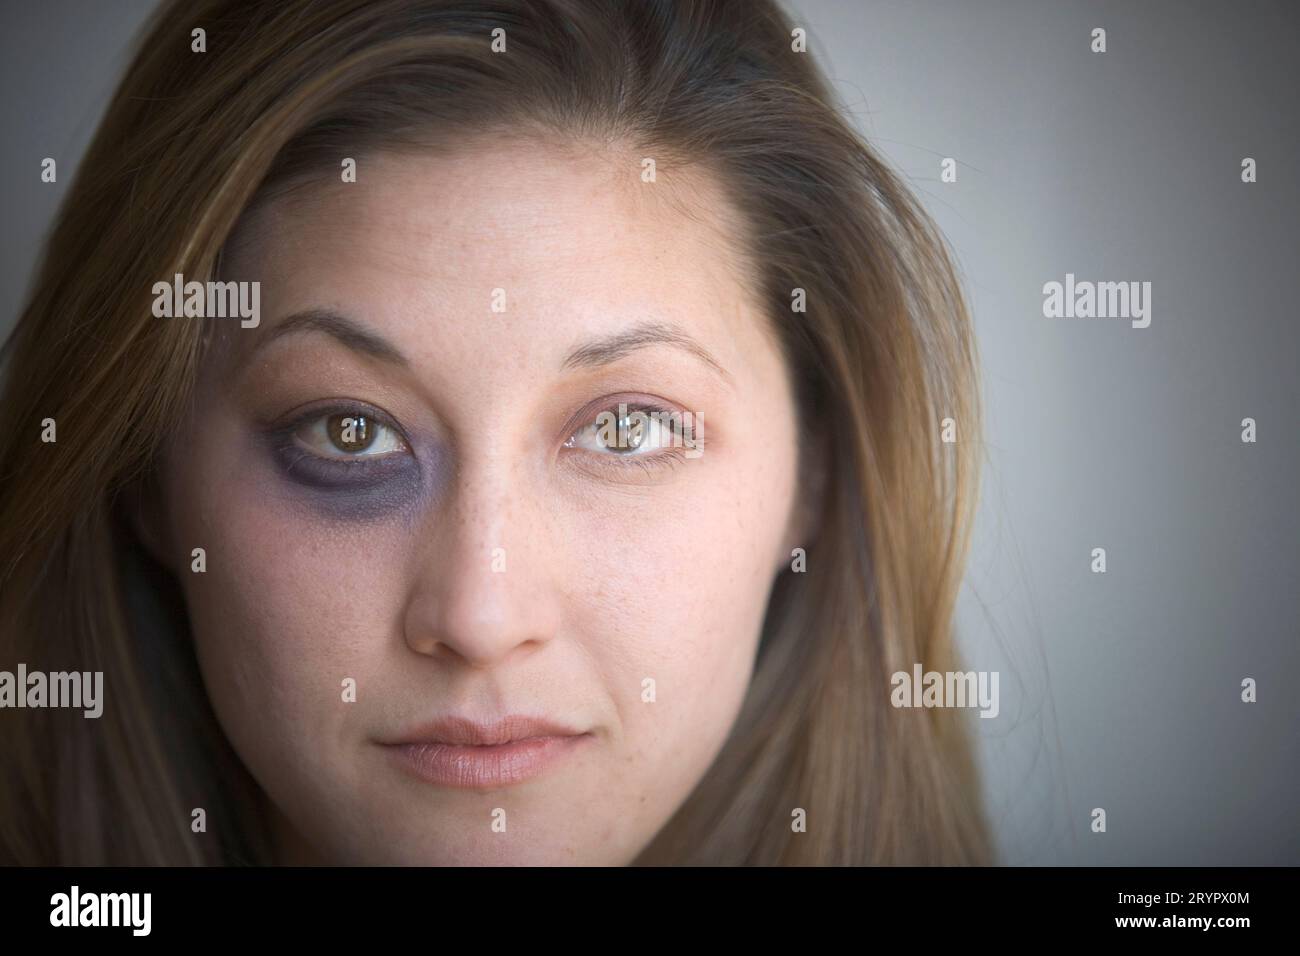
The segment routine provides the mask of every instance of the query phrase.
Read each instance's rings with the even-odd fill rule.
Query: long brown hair
[[[958,669],[950,630],[977,490],[980,413],[971,323],[943,240],[902,182],[846,122],[789,20],[771,0],[328,0],[170,0],[157,11],[64,200],[30,298],[6,347],[0,434],[0,663],[104,672],[109,701],[100,720],[40,709],[0,713],[0,861],[26,863],[270,863],[263,796],[226,742],[206,698],[174,579],[148,559],[121,514],[148,489],[159,450],[186,408],[205,343],[200,326],[152,318],[148,289],[165,277],[211,278],[240,215],[281,187],[339,175],[341,159],[384,148],[436,148],[477,132],[537,129],[576,140],[629,141],[664,166],[700,164],[714,174],[736,209],[753,281],[797,383],[807,456],[821,462],[801,492],[816,518],[803,569],[782,573],[773,592],[752,685],[731,738],[703,780],[637,861],[645,863],[845,864],[988,862],[990,853],[968,727],[959,710],[890,707],[891,673]],[[191,808],[205,808],[213,835],[191,832]],[[943,419],[956,425],[958,441],[941,441]],[[45,420],[55,420],[56,441],[41,441]],[[802,809],[807,831],[790,826]]]

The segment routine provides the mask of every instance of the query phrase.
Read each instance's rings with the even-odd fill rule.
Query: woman
[[[901,183],[843,121],[795,26],[771,2],[242,2],[164,3],[109,108],[55,226],[32,296],[7,346],[0,455],[0,648],[7,663],[105,674],[102,717],[44,708],[4,711],[3,859],[17,863],[826,864],[986,862],[989,854],[972,754],[960,710],[892,708],[891,673],[955,667],[950,625],[975,495],[979,411],[970,323],[942,241]]]

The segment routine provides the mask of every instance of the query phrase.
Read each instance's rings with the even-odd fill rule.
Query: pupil
[[[626,447],[630,450],[637,450],[645,438],[645,418],[636,414],[623,420],[626,431]]]
[[[366,417],[357,415],[334,415],[329,420],[328,426],[331,439],[338,448],[347,451],[362,451],[373,442],[372,425]]]

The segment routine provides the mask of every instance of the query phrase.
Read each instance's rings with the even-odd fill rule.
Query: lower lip
[[[478,789],[508,786],[536,777],[562,758],[579,748],[591,737],[588,733],[582,735],[534,737],[498,745],[468,746],[429,742],[395,745],[388,748],[405,768],[424,781],[442,786],[469,789]]]

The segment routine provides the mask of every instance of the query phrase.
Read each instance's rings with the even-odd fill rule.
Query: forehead
[[[358,316],[417,358],[435,348],[444,356],[496,334],[495,350],[505,357],[500,335],[555,339],[555,348],[634,323],[657,322],[684,327],[722,354],[755,344],[759,311],[743,254],[741,221],[714,176],[699,165],[683,166],[626,148],[536,139],[492,139],[473,142],[452,152],[384,152],[358,156],[355,183],[334,174],[261,205],[242,222],[225,253],[223,277],[262,282],[262,313],[270,319],[307,308],[336,308]],[[647,159],[655,160],[653,181],[646,181]],[[235,329],[237,339],[256,338]]]
[[[451,152],[378,152],[359,157],[355,183],[329,173],[260,207],[243,222],[227,247],[230,267],[246,266],[251,255],[273,279],[290,280],[291,275],[277,275],[274,267],[304,256],[333,256],[346,251],[358,266],[406,270],[435,282],[471,278],[485,271],[504,271],[516,279],[549,281],[575,269],[591,283],[609,266],[628,272],[678,268],[691,261],[708,270],[726,265],[738,280],[745,264],[740,254],[742,227],[717,178],[700,164],[682,165],[621,146],[533,138],[514,140],[494,136],[478,138]],[[646,181],[647,162],[654,161],[652,181]]]

